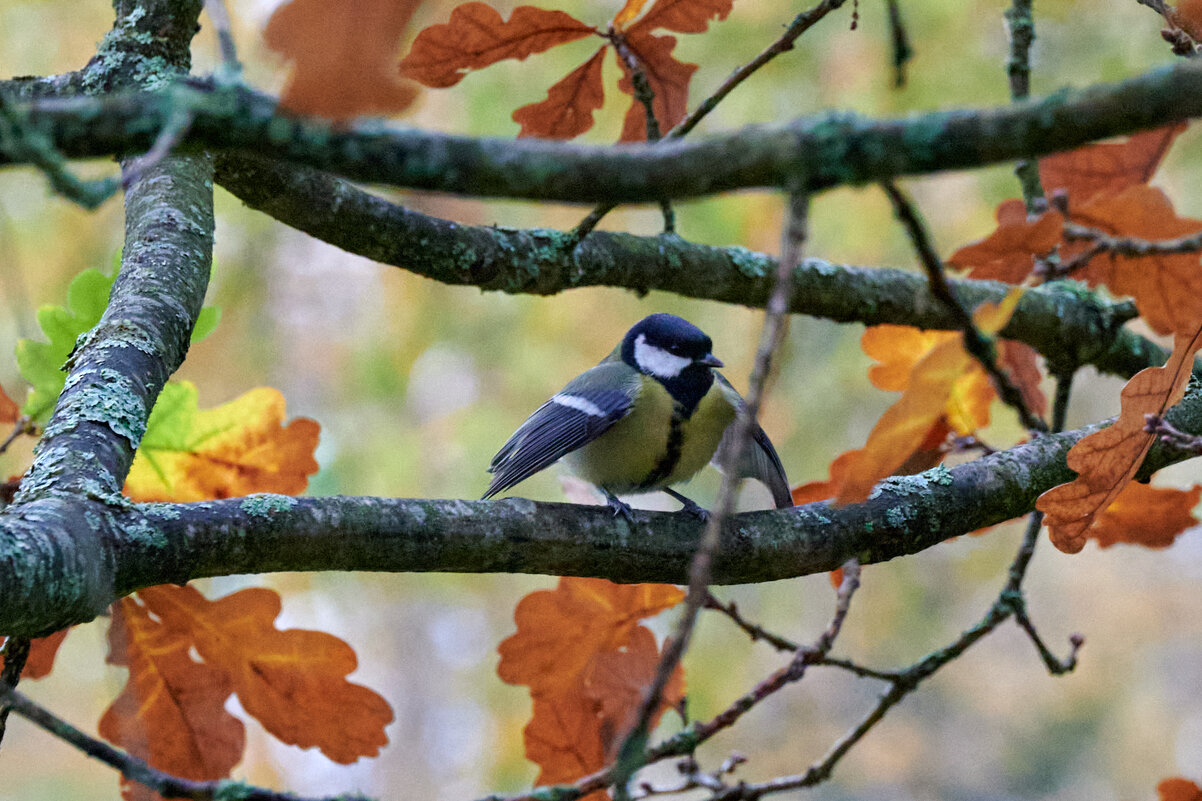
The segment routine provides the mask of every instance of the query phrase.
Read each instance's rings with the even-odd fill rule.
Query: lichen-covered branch
[[[217,181],[253,208],[342,249],[382,263],[395,265],[440,282],[512,293],[549,294],[587,286],[625,287],[636,291],[663,290],[694,297],[762,308],[770,292],[777,261],[771,256],[738,247],[719,248],[695,244],[677,236],[646,236],[597,231],[573,248],[570,233],[553,230],[464,225],[414,212],[324,173],[255,157],[225,155],[217,159]],[[1002,336],[1026,342],[1060,365],[1093,365],[1104,372],[1126,376],[1165,361],[1167,351],[1122,327],[1136,312],[1130,303],[1111,304],[1078,284],[1055,284],[1028,290]],[[789,311],[844,322],[889,323],[950,330],[957,326],[945,307],[933,298],[923,277],[902,270],[848,267],[808,258],[794,272]],[[1010,287],[995,282],[950,281],[960,301],[970,307],[1001,300]]]
[[[261,495],[204,503],[135,505],[122,510],[96,505],[104,514],[102,530],[59,542],[57,550],[36,547],[39,536],[57,529],[34,520],[4,519],[0,542],[31,542],[19,562],[0,558],[0,629],[14,635],[36,634],[92,618],[114,599],[148,585],[221,575],[283,571],[483,572],[597,576],[625,582],[684,583],[701,525],[691,516],[637,511],[632,522],[616,519],[604,508],[523,500],[477,501],[343,497],[307,498]],[[1100,427],[1096,425],[1061,434],[1048,435],[962,465],[884,480],[865,503],[835,509],[825,502],[791,509],[736,515],[725,528],[713,568],[713,584],[771,581],[832,570],[854,556],[864,565],[922,551],[951,537],[1026,514],[1043,491],[1073,478],[1064,456],[1073,443]],[[1166,418],[1180,431],[1202,435],[1202,389],[1195,388]],[[1192,453],[1156,445],[1147,459],[1156,468],[1191,457]],[[30,576],[55,577],[66,559],[72,582],[26,580]],[[66,501],[54,499],[26,509],[43,515]]]
[[[1120,82],[1063,92],[1002,107],[933,112],[895,120],[875,120],[839,111],[775,125],[752,126],[700,139],[666,141],[650,145],[603,147],[534,140],[474,138],[365,123],[344,131],[321,119],[291,117],[278,112],[275,99],[244,88],[189,80],[159,92],[116,93],[109,96],[10,101],[9,106],[27,128],[48,138],[65,156],[92,157],[147,150],[167,121],[185,112],[193,121],[181,144],[187,148],[243,151],[306,165],[362,181],[470,195],[584,202],[646,202],[699,196],[752,187],[773,187],[814,192],[838,186],[953,169],[972,168],[1069,149],[1098,139],[1133,132],[1202,115],[1202,65],[1189,60]],[[21,155],[0,147],[0,164],[21,162]]]
[[[105,313],[96,328],[81,337],[69,361],[66,384],[35,451],[33,464],[12,504],[0,516],[0,604],[13,610],[14,620],[43,618],[50,607],[78,620],[93,617],[110,601],[120,570],[115,554],[127,540],[159,535],[130,525],[126,515],[131,506],[120,493],[153,404],[167,378],[182,363],[193,325],[202,304],[210,270],[213,228],[211,162],[206,156],[169,156],[141,168],[126,192],[126,235],[121,264]],[[97,58],[119,51],[118,65],[104,81],[105,86],[145,86],[149,75],[167,79],[188,69],[188,49],[177,36],[194,30],[201,3],[162,1],[136,6],[119,2],[116,22]]]

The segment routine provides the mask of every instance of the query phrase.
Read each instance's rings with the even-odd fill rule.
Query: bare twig
[[[845,4],[848,0],[823,0],[814,7],[797,15],[780,37],[749,62],[736,70],[688,116],[669,131],[663,138],[669,140],[684,137],[690,132],[728,95],[740,84],[775,57],[792,49],[796,40],[811,27],[831,12]],[[570,246],[574,247],[582,241],[617,204],[600,204],[576,226],[568,240]],[[654,122],[654,114],[648,113],[649,120]],[[636,84],[636,98],[638,89]]]
[[[28,658],[31,644],[31,639],[27,637],[7,637],[0,652],[3,660],[3,667],[0,671],[0,684],[5,689],[14,689],[17,685]],[[0,743],[3,740],[10,711],[7,706],[0,705]]]
[[[15,422],[13,428],[10,432],[0,444],[0,453],[4,453],[13,442],[19,437],[23,435],[36,435],[37,429],[32,420],[28,415],[20,415]]]
[[[1063,231],[1067,240],[1090,241],[1101,250],[1123,256],[1136,256],[1190,254],[1202,251],[1202,232],[1168,240],[1147,240],[1131,237],[1115,237],[1102,230],[1066,221]]]
[[[1035,25],[1032,10],[1033,0],[1012,0],[1012,4],[1004,13],[1010,36],[1010,52],[1007,64],[1011,99],[1016,102],[1027,99],[1030,94],[1030,51],[1035,38]],[[1016,164],[1015,173],[1020,182],[1028,212],[1033,213],[1043,201],[1044,193],[1038,169],[1038,162],[1032,159],[1023,159]]]
[[[1017,412],[1023,424],[1029,431],[1047,432],[1047,425],[1028,410],[1021,393],[997,363],[996,352],[992,340],[984,336],[977,327],[969,314],[952,292],[943,270],[943,264],[935,250],[925,225],[913,203],[900,189],[890,182],[885,182],[882,186],[892,201],[896,215],[905,228],[918,256],[926,271],[931,292],[949,311],[963,333],[965,348],[982,366],[990,376],[1001,400]]]
[[[44,134],[29,130],[20,117],[6,102],[4,95],[0,92],[0,145],[9,155],[26,161],[41,171],[55,191],[86,209],[95,209],[120,189],[120,181],[115,176],[96,180],[83,180],[74,175],[67,167],[67,160]]]
[[[143,785],[165,797],[193,799],[197,801],[237,798],[241,801],[306,801],[303,797],[250,786],[229,780],[199,781],[180,778],[155,769],[142,760],[84,733],[18,692],[7,687],[0,687],[0,704],[87,755],[116,769],[127,779]],[[324,799],[330,801],[338,799],[367,799],[358,795],[340,795]]]
[[[1202,455],[1202,437],[1195,436],[1179,430],[1162,417],[1154,414],[1146,414],[1144,430],[1149,433],[1155,434],[1159,440],[1177,449],[1191,452]]]
[[[652,683],[645,693],[636,722],[617,750],[614,780],[615,798],[624,801],[628,778],[645,763],[644,755],[650,720],[659,706],[663,691],[688,646],[698,613],[704,604],[714,556],[718,547],[722,529],[733,510],[739,471],[732,466],[739,464],[748,445],[763,396],[773,354],[783,339],[788,300],[792,285],[792,272],[800,262],[805,235],[809,196],[803,192],[790,195],[789,212],[783,235],[783,244],[773,291],[768,301],[760,344],[750,379],[746,403],[734,421],[733,445],[725,455],[728,461],[720,490],[690,567],[690,581],[683,611],[672,634],[667,640]]]
[[[187,133],[193,122],[193,114],[186,109],[177,109],[172,111],[163,127],[159,132],[151,149],[141,156],[127,160],[123,165],[122,184],[126,190],[143,177],[145,173],[160,163],[173,149]]]
[[[237,56],[235,43],[232,33],[232,27],[225,0],[205,0],[204,7],[216,31],[222,60],[222,79],[228,81],[234,80],[241,74],[242,66]]]
[[[720,600],[707,591],[704,608],[721,612],[748,635],[754,641],[763,640],[779,651],[796,651],[800,646],[785,638],[768,631],[762,627],[746,620],[739,612],[736,605],[733,601],[724,605]]]
[[[899,0],[887,0],[888,18],[893,55],[894,81],[895,88],[902,89],[906,84],[906,66],[914,54],[905,26],[901,11]]]

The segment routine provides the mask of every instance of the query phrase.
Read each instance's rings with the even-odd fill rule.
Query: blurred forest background
[[[282,390],[291,416],[310,416],[321,423],[320,467],[309,493],[479,498],[490,456],[523,418],[571,377],[606,355],[631,323],[654,310],[680,313],[710,333],[731,381],[745,389],[762,316],[754,310],[653,294],[587,288],[544,299],[445,286],[343,253],[249,210],[219,189],[215,273],[208,300],[224,311],[217,332],[192,350],[179,376],[197,383],[204,409],[266,384]],[[948,799],[975,798],[1146,799],[1166,775],[1202,778],[1202,537],[1192,531],[1163,553],[1121,546],[1067,557],[1042,543],[1027,583],[1035,621],[1061,654],[1072,631],[1087,638],[1077,671],[1051,679],[1025,637],[1008,625],[922,687],[857,748],[813,798]],[[512,609],[522,594],[555,583],[550,576],[326,574],[241,577],[205,582],[210,598],[250,584],[277,587],[286,597],[281,627],[321,628],[347,639],[361,657],[356,679],[383,694],[397,711],[383,755],[348,767],[279,743],[249,724],[247,759],[234,775],[309,795],[354,789],[383,798],[465,799],[528,787],[536,771],[522,756],[521,730],[530,712],[526,691],[497,680],[495,645],[513,631]],[[849,30],[850,5],[828,18],[723,103],[697,133],[843,108],[871,115],[1009,102],[1002,0],[900,0],[915,54],[904,89],[894,88],[885,2],[863,0],[858,30]],[[995,595],[1020,534],[1014,524],[867,570],[837,651],[879,668],[906,665],[973,623]],[[18,401],[24,387],[10,354],[18,337],[38,337],[37,306],[63,302],[69,279],[89,266],[111,271],[122,239],[122,209],[116,198],[91,214],[53,195],[32,169],[0,170],[0,381]],[[824,478],[829,460],[862,442],[895,395],[872,388],[858,343],[862,327],[794,317],[762,419],[795,483]],[[1033,64],[1033,94],[1126,77],[1173,58],[1158,35],[1161,19],[1134,0],[1039,0]],[[750,714],[750,722],[706,745],[714,765],[734,749],[752,758],[739,774],[751,778],[798,771],[820,755],[867,707],[880,685],[832,671],[816,671]],[[590,41],[474,73],[450,90],[425,90],[405,124],[476,135],[515,136],[513,109],[544,97],[548,85],[588,56]],[[108,2],[0,0],[0,74],[51,74],[82,66],[112,22]],[[812,203],[808,255],[853,265],[911,267],[912,251],[879,189],[828,191]],[[0,752],[0,796],[14,799],[117,798],[116,775],[15,719]],[[693,715],[710,716],[786,660],[711,613],[685,661]],[[1020,192],[1009,166],[908,181],[943,253],[991,232],[995,204]],[[802,6],[782,0],[738,0],[730,17],[701,35],[679,37],[679,57],[701,65],[690,90],[694,103],[771,41]],[[122,683],[125,671],[103,664],[103,627],[92,624],[69,635],[52,677],[22,689],[89,732]],[[782,203],[778,194],[743,193],[677,205],[679,232],[692,241],[777,252]],[[826,624],[834,595],[825,575],[715,591],[753,619],[794,639],[809,640]],[[571,228],[588,208],[485,202],[409,193],[389,194],[412,208],[467,223]],[[282,88],[285,66],[261,41],[273,0],[233,0],[229,5],[248,83],[272,92]],[[1192,129],[1182,136],[1153,183],[1167,190],[1181,216],[1202,217],[1202,140]],[[1077,382],[1069,428],[1117,413],[1120,380],[1085,371]],[[602,227],[654,234],[662,220],[654,207],[613,212]],[[617,0],[566,0],[557,7],[599,25],[616,13]],[[586,141],[613,142],[626,107],[611,96]],[[557,470],[522,484],[520,494],[544,501],[564,498]],[[1012,413],[997,406],[986,440],[1009,445],[1022,435]],[[215,36],[204,16],[193,71],[205,73],[217,65]],[[450,0],[426,0],[405,39],[450,14]],[[23,471],[30,457],[25,444],[0,458],[5,476]],[[702,475],[689,493],[705,504],[718,482]],[[1197,481],[1196,461],[1174,472]],[[612,61],[605,66],[608,92],[617,76]],[[517,3],[493,2],[505,16]]]

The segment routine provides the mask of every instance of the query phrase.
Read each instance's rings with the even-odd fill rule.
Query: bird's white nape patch
[[[661,379],[670,379],[678,377],[684,369],[692,363],[690,359],[672,354],[647,342],[644,334],[639,334],[634,343],[634,354],[636,363],[642,371]]]
[[[604,417],[605,413],[601,408],[591,401],[580,396],[565,394],[558,394],[551,398],[552,402],[584,413],[591,416],[600,417]]]

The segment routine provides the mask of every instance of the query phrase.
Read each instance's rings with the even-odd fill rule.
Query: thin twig
[[[646,141],[653,143],[662,138],[654,107],[655,94],[637,55],[630,47],[625,35],[611,27],[606,35],[626,68],[631,81],[634,97],[644,108]],[[664,233],[670,234],[675,232],[675,214],[671,203],[666,199],[659,202],[664,222]],[[577,231],[581,231],[584,221],[577,227]],[[602,218],[598,216],[592,227]],[[586,219],[592,219],[597,210]]]
[[[204,7],[216,31],[222,60],[222,70],[221,79],[228,82],[236,80],[241,75],[242,67],[237,55],[231,22],[224,0],[205,0]]]
[[[894,79],[894,86],[898,89],[904,88],[906,84],[906,65],[914,55],[902,16],[899,0],[887,0],[888,18],[893,55]]]
[[[696,109],[670,131],[665,138],[670,139],[681,138],[690,132],[728,95],[740,84],[765,65],[776,57],[793,49],[795,41],[803,34],[831,12],[845,4],[847,0],[823,0],[812,8],[797,15],[787,27],[780,37],[749,62],[735,70],[717,89],[698,105]]]
[[[895,214],[904,227],[927,274],[932,295],[947,308],[963,334],[965,348],[982,366],[990,376],[1001,400],[1017,412],[1023,424],[1029,431],[1045,433],[1048,426],[1027,408],[1021,392],[998,365],[996,351],[992,341],[981,333],[968,312],[954,295],[945,276],[942,262],[935,250],[925,225],[912,201],[892,182],[884,182],[882,186],[892,201]]]
[[[739,471],[731,467],[742,462],[744,451],[748,447],[770,370],[772,356],[783,339],[788,300],[792,285],[792,272],[800,262],[805,236],[808,205],[808,194],[795,193],[790,196],[789,211],[783,234],[783,244],[773,291],[768,301],[760,344],[750,378],[747,398],[734,423],[733,445],[725,455],[727,463],[720,491],[691,564],[688,594],[676,627],[666,642],[653,681],[645,693],[635,723],[617,750],[614,780],[615,799],[623,801],[627,795],[626,785],[631,775],[645,763],[644,753],[651,719],[659,706],[663,691],[689,644],[697,616],[705,601],[713,560],[720,543],[722,529],[733,510]]]
[[[1146,413],[1144,431],[1156,435],[1160,441],[1177,449],[1202,455],[1202,437],[1192,435],[1181,431],[1160,416]]]
[[[20,415],[15,422],[12,430],[0,444],[0,453],[4,453],[13,442],[19,437],[23,435],[36,435],[37,429],[32,420],[28,415]]]
[[[1202,252],[1202,232],[1178,238],[1162,240],[1148,240],[1131,237],[1115,237],[1102,230],[1066,221],[1063,229],[1064,239],[1091,242],[1108,252],[1123,256],[1136,256],[1190,254]]]
[[[1017,102],[1027,99],[1030,94],[1030,51],[1035,38],[1035,24],[1032,10],[1033,0],[1012,0],[1012,4],[1004,13],[1010,35],[1010,51],[1007,63],[1011,100]],[[1028,213],[1035,213],[1045,198],[1036,159],[1023,159],[1016,164],[1015,173],[1019,179]]]
[[[88,756],[103,762],[121,773],[126,779],[143,785],[165,797],[193,799],[197,801],[237,798],[241,801],[305,801],[304,797],[251,786],[229,780],[198,781],[180,778],[153,768],[143,760],[84,733],[20,693],[7,687],[0,687],[0,704],[46,731],[73,746]],[[328,797],[323,801],[336,801],[342,799],[367,799],[357,794]]]
[[[779,651],[796,651],[800,646],[784,637],[775,634],[758,625],[746,620],[739,612],[735,603],[724,604],[711,593],[707,591],[704,608],[721,612],[748,635],[754,641],[763,640]]]
[[[54,146],[52,142],[45,134],[28,130],[18,115],[6,101],[4,95],[0,92],[0,148],[6,151],[11,159],[26,161],[41,171],[55,191],[68,199],[89,210],[96,208],[117,192],[121,185],[116,176],[94,180],[84,180],[77,177],[68,169],[66,158]]]
[[[775,57],[793,49],[794,43],[801,35],[828,14],[844,5],[848,0],[823,0],[814,7],[797,15],[780,37],[749,62],[735,70],[717,89],[698,105],[696,109],[670,130],[663,138],[667,140],[682,138],[690,132],[728,95],[739,85]],[[583,240],[617,204],[601,204],[588,214],[573,230],[567,244],[573,248]]]
[[[6,638],[0,653],[3,660],[3,667],[0,671],[0,684],[6,689],[14,689],[17,685],[30,653],[31,639],[27,637],[15,637],[11,636]],[[0,706],[0,742],[3,741],[10,709],[6,706]]]
[[[147,171],[158,165],[161,160],[169,154],[188,132],[193,122],[193,114],[188,109],[173,109],[164,125],[160,130],[150,150],[144,154],[126,161],[123,168],[122,185],[126,190],[142,178]]]

